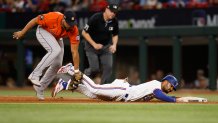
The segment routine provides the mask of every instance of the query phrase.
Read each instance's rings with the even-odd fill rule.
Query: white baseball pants
[[[95,94],[98,98],[98,96],[102,96],[110,98],[112,100],[116,100],[116,99],[121,97],[127,93],[127,89],[129,86],[129,84],[128,83],[120,82],[124,80],[117,80],[117,79],[113,82],[110,84],[102,84],[104,85],[95,84],[94,81],[91,80],[88,76],[84,75],[83,76],[82,82],[92,94]]]

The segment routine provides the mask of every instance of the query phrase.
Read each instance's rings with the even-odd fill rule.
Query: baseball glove
[[[81,85],[82,76],[83,78],[83,73],[81,72],[77,72],[79,73],[75,73],[72,77],[71,75],[71,81],[69,85],[69,88],[67,89],[71,90],[75,90],[78,86],[80,83]]]
[[[75,73],[72,77],[71,82],[72,83],[76,85],[81,84],[82,76],[83,78],[83,73],[81,72],[77,72],[79,73]]]

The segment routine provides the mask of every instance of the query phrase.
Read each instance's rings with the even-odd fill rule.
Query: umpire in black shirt
[[[117,46],[119,29],[118,25],[118,21],[116,17],[116,15],[118,11],[118,4],[110,4],[105,8],[104,12],[101,12],[97,13],[90,17],[82,32],[82,34],[86,41],[85,42],[85,49],[89,64],[89,68],[85,69],[84,73],[88,76],[92,78],[93,76],[99,72],[100,72],[100,68],[102,67],[102,70],[101,83],[107,83],[112,73],[113,57],[113,53],[117,52],[116,51]]]

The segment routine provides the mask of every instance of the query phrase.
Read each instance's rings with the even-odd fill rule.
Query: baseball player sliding
[[[207,102],[207,99],[203,98],[195,97],[180,97],[168,96],[164,93],[168,93],[171,92],[176,89],[178,85],[178,81],[177,80],[174,76],[170,75],[165,76],[161,81],[154,80],[144,83],[137,85],[132,86],[128,83],[126,79],[116,79],[110,84],[106,84],[100,85],[96,84],[88,77],[84,74],[83,75],[82,81],[78,81],[73,78],[74,74],[74,66],[70,63],[65,66],[61,67],[58,72],[59,79],[57,84],[52,92],[52,96],[55,97],[60,91],[65,90],[74,90],[83,94],[89,97],[89,98],[105,100],[110,101],[122,101],[126,102],[133,101],[149,101],[153,99],[154,98],[167,102]]]
[[[28,78],[32,83],[37,95],[37,96],[40,100],[44,100],[44,95],[43,93],[45,89],[52,81],[55,77],[58,70],[62,65],[63,58],[64,54],[64,49],[63,38],[64,38],[68,37],[70,41],[73,61],[75,67],[76,77],[79,80],[82,76],[79,71],[79,56],[78,49],[80,40],[79,37],[79,33],[75,18],[76,16],[74,12],[70,11],[67,11],[63,14],[59,12],[51,12],[44,14],[39,15],[28,22],[24,28],[20,31],[14,32],[13,37],[13,38],[18,39],[22,38],[27,32],[29,30],[33,27],[37,25],[36,36],[39,42],[47,52],[47,53],[41,60],[33,71],[29,76]],[[42,77],[43,71],[47,68],[48,66],[48,68],[43,76]]]

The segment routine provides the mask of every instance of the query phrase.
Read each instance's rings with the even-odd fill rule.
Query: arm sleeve
[[[45,26],[47,18],[46,14],[40,14],[42,15],[38,15],[37,20],[37,24],[43,26]]]
[[[176,98],[174,97],[168,96],[162,92],[163,91],[159,89],[155,89],[153,92],[154,96],[155,94],[155,98],[156,98],[163,101],[170,102],[176,102]]]
[[[94,24],[96,20],[95,14],[93,17],[92,15],[89,19],[87,24],[85,25],[84,30],[85,31],[88,33],[91,32],[91,31],[93,27],[93,25],[96,25]]]
[[[115,21],[116,22],[114,28],[115,28],[112,33],[113,35],[114,36],[119,34],[119,29],[118,20],[116,18]]]

